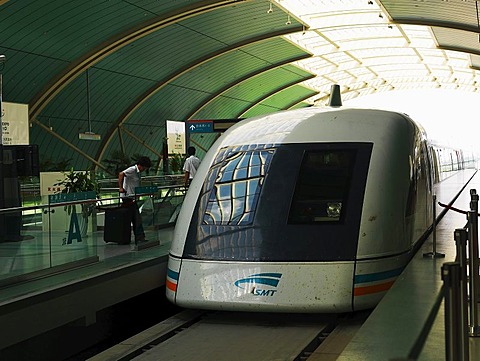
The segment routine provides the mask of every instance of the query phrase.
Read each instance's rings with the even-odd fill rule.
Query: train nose
[[[231,311],[270,312],[352,312],[352,280],[354,269],[354,262],[343,262],[321,263],[307,265],[291,263],[287,265],[278,263],[266,263],[261,265],[249,263],[234,266],[228,262],[203,262],[183,260],[181,266],[181,272],[174,271],[169,267],[169,276],[170,282],[167,286],[167,292],[170,300],[174,299],[177,305],[188,308],[218,309]],[[195,274],[195,278],[188,277]]]

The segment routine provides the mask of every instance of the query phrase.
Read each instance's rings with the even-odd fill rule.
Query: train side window
[[[352,175],[355,157],[355,151],[351,150],[326,150],[322,151],[309,151],[305,152],[298,178],[289,214],[289,224],[311,224],[327,222],[338,222],[342,220],[342,215],[345,211],[346,201],[348,196]]]

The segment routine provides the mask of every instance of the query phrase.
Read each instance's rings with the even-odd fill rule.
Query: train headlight
[[[331,203],[327,203],[327,213],[328,217],[333,218],[340,218],[341,208],[342,204],[339,202],[333,202]]]

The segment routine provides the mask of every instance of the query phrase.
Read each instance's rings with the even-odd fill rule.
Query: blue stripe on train
[[[178,280],[179,274],[179,272],[176,272],[170,269],[168,269],[167,272],[167,277],[172,278],[170,279]]]
[[[356,275],[354,279],[354,284],[362,283],[378,281],[396,277],[401,274],[404,268],[402,267],[400,268],[399,268],[387,271],[372,273],[368,274]]]

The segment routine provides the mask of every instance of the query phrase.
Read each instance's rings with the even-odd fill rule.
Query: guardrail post
[[[471,199],[470,206],[471,210],[477,212],[478,214],[478,202],[479,198],[478,194],[477,194],[475,189],[471,189],[470,191]]]
[[[467,288],[468,290],[467,277],[467,239],[468,237],[466,228],[460,228],[455,230],[454,235],[457,253],[457,261],[460,266],[460,282],[459,287],[460,297],[459,312],[458,316],[461,331],[459,334],[459,342],[463,345],[464,353],[466,356],[465,360],[468,361],[469,346],[468,331],[469,333],[468,322],[468,295]]]
[[[462,329],[460,317],[458,317],[460,310],[460,289],[459,285],[461,280],[460,264],[457,262],[448,262],[443,264],[441,269],[442,275],[442,279],[444,283],[445,303],[445,345],[446,361],[455,361],[468,360],[468,352],[466,352],[460,336]]]
[[[469,332],[470,336],[480,336],[480,327],[478,323],[478,295],[477,291],[479,286],[479,271],[478,248],[478,198],[479,198],[474,189],[470,190],[471,197],[471,201],[470,205],[472,210],[467,213],[468,225],[469,253],[469,294],[470,298],[469,305],[470,311]]]
[[[444,258],[445,254],[444,253],[436,252],[436,228],[437,224],[436,219],[437,219],[436,210],[436,196],[434,193],[433,198],[433,210],[432,239],[432,252],[427,252],[423,254],[423,257],[436,258]]]

